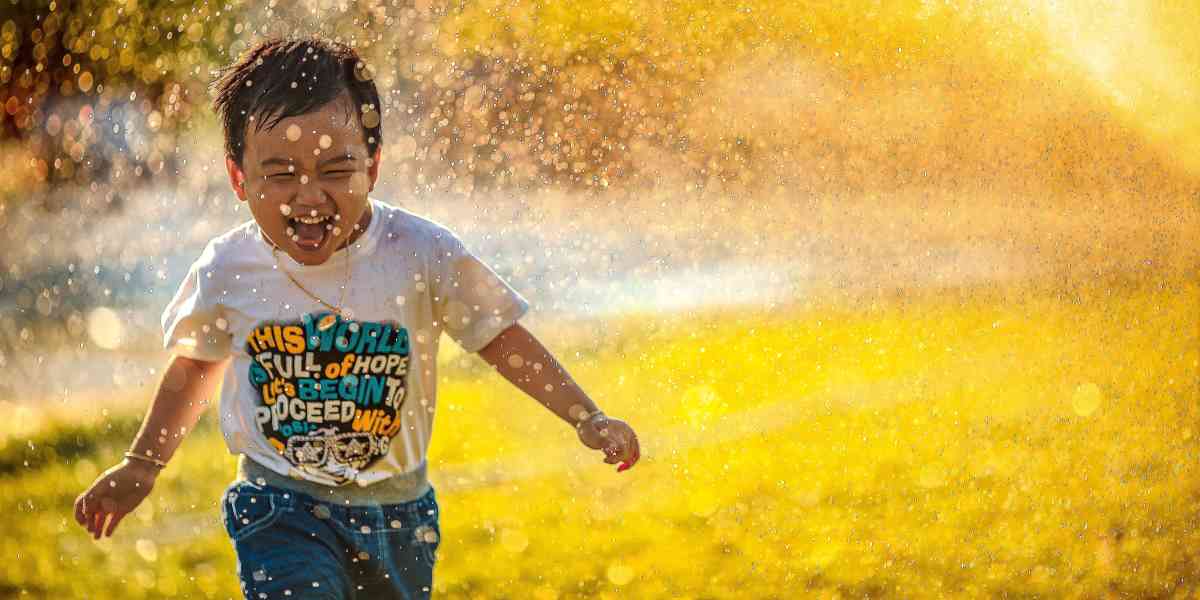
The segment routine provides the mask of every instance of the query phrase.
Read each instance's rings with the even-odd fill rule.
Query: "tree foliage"
[[[237,28],[231,13],[207,2],[88,0],[69,1],[1,0],[0,15],[0,145],[19,158],[18,181],[9,176],[10,191],[18,182],[23,193],[65,183],[91,187],[106,186],[118,191],[172,169],[176,159],[174,138],[191,128],[205,98],[196,96],[197,84],[209,64],[222,55]]]

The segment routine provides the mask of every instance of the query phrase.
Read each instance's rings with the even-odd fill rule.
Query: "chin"
[[[322,247],[315,250],[298,249],[294,249],[288,252],[296,262],[310,266],[322,264],[328,261],[332,253]]]

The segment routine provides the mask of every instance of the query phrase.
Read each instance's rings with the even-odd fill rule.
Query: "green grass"
[[[435,581],[438,598],[720,598],[830,596],[1178,597],[1198,588],[1200,477],[1197,468],[1200,287],[1192,280],[1143,285],[1113,284],[1069,291],[951,290],[851,304],[825,302],[761,312],[723,312],[667,318],[635,316],[551,345],[583,387],[611,414],[628,420],[638,430],[644,454],[639,466],[619,475],[576,442],[570,429],[474,360],[447,351],[430,470],[442,504],[443,541]],[[124,414],[86,424],[49,420],[34,431],[0,437],[0,514],[4,514],[0,596],[237,598],[234,558],[215,503],[235,471],[210,414],[164,472],[149,501],[124,522],[115,539],[93,543],[69,512],[74,496],[125,449],[138,417]]]

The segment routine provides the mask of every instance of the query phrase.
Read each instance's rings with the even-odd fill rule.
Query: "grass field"
[[[492,598],[1092,597],[1192,597],[1200,587],[1200,473],[1197,469],[1200,350],[1200,286],[1192,279],[1138,285],[1115,283],[1068,291],[946,290],[848,303],[818,302],[770,310],[639,317],[605,325],[606,335],[553,347],[578,381],[610,414],[626,419],[638,430],[644,455],[636,468],[620,474],[577,443],[571,430],[472,358],[446,351],[430,468],[443,510],[435,598]],[[69,513],[74,496],[125,448],[141,416],[118,410],[93,422],[45,417],[31,430],[27,413],[0,426],[0,554],[0,597],[238,598],[233,552],[219,522],[218,498],[235,470],[210,413],[163,474],[149,501],[123,523],[115,538],[94,543]]]

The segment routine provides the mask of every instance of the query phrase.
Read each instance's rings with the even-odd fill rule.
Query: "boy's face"
[[[377,179],[380,157],[378,148],[373,157],[368,157],[363,132],[348,92],[314,112],[281,120],[270,129],[256,130],[254,120],[248,123],[241,169],[227,156],[227,167],[234,189],[240,200],[246,201],[256,222],[268,238],[300,264],[314,265],[323,263],[339,248],[365,230],[370,218],[368,196]],[[319,222],[303,223],[299,219]]]

